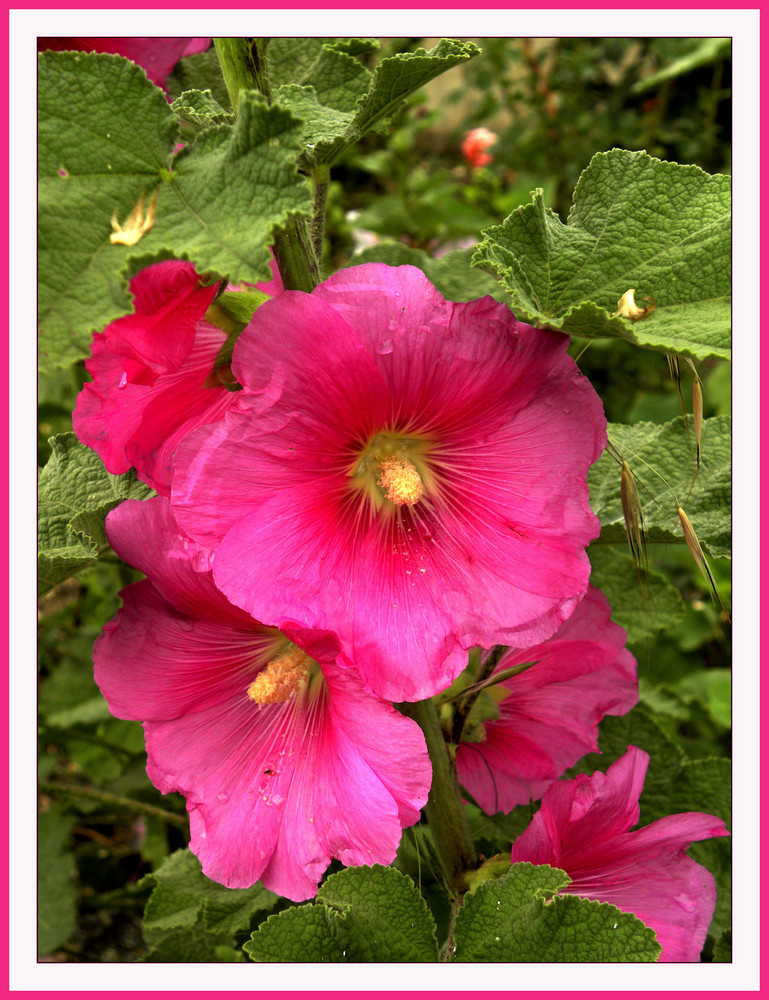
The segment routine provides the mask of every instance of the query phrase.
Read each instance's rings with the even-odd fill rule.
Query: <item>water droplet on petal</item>
[[[193,631],[194,627],[193,621],[187,618],[179,618],[178,621],[180,630],[185,632],[189,632]]]
[[[230,795],[224,792],[220,792],[217,796],[217,800],[222,804],[226,804],[229,801]]]
[[[272,800],[275,805],[280,805],[284,801],[284,797],[278,793],[273,795]]]
[[[118,387],[120,389],[124,388],[127,383],[128,379],[127,372],[123,371],[121,378],[119,382]]]
[[[379,354],[384,355],[392,353],[393,349],[393,342],[390,338],[386,340],[382,341],[378,344],[376,349]]]

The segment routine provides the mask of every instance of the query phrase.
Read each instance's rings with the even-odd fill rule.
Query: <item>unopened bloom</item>
[[[169,491],[173,453],[180,440],[195,427],[220,417],[232,404],[234,396],[214,370],[217,356],[228,336],[203,317],[215,297],[216,285],[203,286],[191,263],[168,261],[146,267],[131,281],[130,289],[134,297],[134,313],[116,320],[95,336],[86,366],[93,379],[79,394],[72,424],[79,440],[97,452],[111,474],[122,474],[134,465],[140,478],[163,495]]]
[[[716,903],[715,881],[711,873],[684,853],[693,842],[729,834],[722,820],[699,812],[680,813],[659,819],[640,829],[630,831],[639,818],[639,800],[649,759],[648,754],[632,746],[604,773],[581,774],[571,781],[556,781],[544,795],[540,809],[513,845],[511,861],[553,866],[566,872],[573,881],[561,891],[612,904],[621,910],[632,913],[653,929],[662,948],[659,962],[698,962]]]
[[[144,69],[149,79],[158,86],[165,89],[166,79],[181,57],[202,52],[210,47],[211,38],[123,37],[97,38],[93,37],[40,37],[37,41],[38,50],[77,51],[117,54],[133,61]]]
[[[572,612],[586,590],[590,568],[583,548],[599,529],[588,503],[586,472],[606,443],[606,423],[599,398],[566,352],[568,337],[518,323],[507,307],[488,297],[459,305],[445,300],[416,267],[363,264],[338,272],[310,293],[286,291],[262,305],[235,345],[231,369],[244,389],[224,420],[191,433],[177,452],[171,499],[181,527],[215,552],[214,579],[228,598],[260,620],[281,628],[296,625],[333,631],[374,692],[391,700],[419,700],[444,689],[466,664],[469,646],[530,645],[549,637]]]
[[[610,607],[604,595],[592,585],[572,616],[547,641],[532,647],[507,651],[488,680],[520,664],[534,663],[523,671],[487,689],[498,704],[499,718],[490,718],[469,734],[456,753],[459,781],[487,813],[510,812],[517,805],[539,799],[550,785],[587,753],[597,750],[598,725],[605,715],[625,715],[638,701],[637,663],[626,647],[626,631],[610,621]]]
[[[338,644],[332,634],[295,628],[282,633],[257,622],[230,603],[215,589],[209,566],[211,556],[178,530],[168,501],[159,497],[143,502],[127,501],[111,512],[107,520],[108,539],[121,557],[147,574],[147,578],[122,590],[123,607],[97,640],[94,651],[95,677],[115,716],[144,722],[149,777],[162,792],[179,791],[185,796],[190,817],[191,850],[200,858],[205,875],[232,888],[248,887],[260,879],[265,886],[295,901],[312,897],[332,856],[349,865],[392,862],[404,827],[417,822],[431,784],[431,767],[420,728],[389,705],[368,693],[354,669],[337,666]]]
[[[495,133],[484,127],[479,127],[468,131],[460,147],[465,160],[474,168],[485,166],[492,162],[493,156],[486,150],[496,142],[498,137]]]

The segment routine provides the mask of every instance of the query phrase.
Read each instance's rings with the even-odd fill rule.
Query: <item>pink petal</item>
[[[507,310],[490,299],[459,305],[444,301],[417,268],[361,265],[335,275],[309,295],[288,291],[265,304],[237,342],[232,368],[245,390],[223,424],[196,432],[179,447],[171,495],[182,527],[216,552],[215,581],[231,600],[263,621],[330,629],[341,636],[347,658],[358,663],[375,692],[392,699],[416,699],[431,696],[456,677],[468,646],[538,642],[549,636],[574,609],[586,589],[589,567],[583,548],[599,528],[587,505],[586,470],[605,444],[605,423],[598,398],[565,353],[566,338],[518,324]],[[389,520],[370,515],[350,488],[349,474],[361,447],[383,428],[394,428],[431,439],[436,485],[413,509],[400,510]],[[571,411],[580,413],[579,434]]]
[[[692,842],[729,834],[721,820],[703,813],[686,813],[663,818],[636,832],[629,829],[638,819],[638,803],[649,756],[632,746],[626,754],[609,767],[606,774],[579,775],[572,781],[555,782],[545,793],[541,807],[529,826],[513,845],[511,860],[553,865],[566,871],[573,881],[565,891],[609,903],[634,914],[654,929],[662,949],[660,961],[698,961],[715,906],[715,881],[710,873],[684,854]]]
[[[457,753],[459,780],[486,812],[509,812],[516,806],[540,797],[553,781],[586,754],[597,749],[598,725],[606,714],[621,715],[633,708],[639,696],[635,658],[625,649],[626,633],[610,621],[610,608],[604,596],[592,586],[571,617],[566,620],[552,638],[539,645],[508,651],[497,666],[495,673],[531,661],[537,661],[523,673],[500,683],[511,694],[499,701],[500,718],[484,723],[485,737],[482,741],[462,744]]]
[[[312,897],[332,856],[347,864],[391,863],[401,838],[403,821],[414,822],[427,797],[430,781],[430,765],[420,728],[387,705],[367,695],[353,672],[339,672],[324,664],[327,688],[321,699],[292,709],[282,705],[258,707],[242,693],[222,706],[166,723],[151,723],[146,726],[150,776],[162,791],[180,790],[188,799],[192,832],[191,849],[198,855],[208,876],[231,887],[246,887],[260,879],[267,888],[296,901]],[[365,743],[358,742],[362,732],[368,734]]]

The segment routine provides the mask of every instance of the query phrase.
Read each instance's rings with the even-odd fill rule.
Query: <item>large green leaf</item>
[[[486,230],[473,261],[496,274],[511,296],[511,307],[519,319],[581,337],[614,336],[660,351],[698,357],[730,357],[731,216],[730,179],[722,175],[709,175],[699,168],[661,161],[644,153],[617,149],[595,155],[575,188],[574,201],[566,226],[544,203],[541,190],[534,192],[532,203],[515,210],[502,225]],[[615,315],[620,298],[632,288],[640,306],[655,305],[653,312],[635,321]]]
[[[608,430],[609,440],[630,467],[637,481],[647,539],[651,541],[673,541],[685,543],[676,504],[684,509],[702,546],[715,556],[729,556],[731,551],[731,417],[719,416],[704,421],[702,428],[702,464],[692,487],[695,467],[682,417],[662,425],[643,422],[632,425],[610,424]],[[620,494],[621,468],[607,450],[589,471],[590,504],[601,521],[600,543],[621,543],[626,536]],[[694,446],[694,433],[690,423],[690,435]]]
[[[320,39],[272,40],[268,52],[271,70],[281,85],[276,88],[276,99],[305,121],[304,138],[306,148],[303,158],[308,165],[331,163],[367,133],[385,123],[400,107],[405,99],[438,75],[478,54],[480,50],[471,42],[443,40],[432,50],[418,49],[414,52],[400,53],[383,59],[371,74],[338,43],[325,43]]]
[[[279,898],[258,883],[248,889],[228,889],[212,881],[202,874],[200,861],[187,849],[171,854],[156,871],[145,877],[142,883],[155,886],[144,911],[143,930],[149,949],[146,962],[192,962],[245,961],[242,952],[236,945],[235,936],[250,929],[252,922],[272,910]]]
[[[267,962],[328,961],[363,962],[434,962],[438,957],[435,924],[424,900],[409,877],[395,869],[376,865],[348,868],[331,876],[321,885],[315,903],[290,909],[269,918],[258,927],[244,948],[253,960]]]
[[[38,593],[43,594],[52,587],[89,565],[108,547],[103,525],[107,513],[119,503],[128,498],[144,499],[154,494],[150,488],[138,480],[133,470],[119,477],[108,473],[98,455],[80,443],[72,432],[50,438],[52,453],[47,465],[40,471],[38,483]]]
[[[39,55],[39,267],[40,277],[39,310],[40,362],[43,369],[66,364],[87,354],[91,332],[131,310],[127,280],[143,266],[170,257],[190,259],[199,272],[240,282],[270,280],[269,245],[274,230],[313,209],[309,182],[297,171],[296,160],[302,144],[301,123],[285,110],[269,105],[255,93],[243,94],[237,124],[211,127],[177,157],[170,172],[172,152],[180,130],[163,93],[149,83],[141,68],[115,55],[47,52]],[[113,212],[122,226],[144,195],[144,216],[157,191],[153,225],[131,246],[111,243]]]
[[[472,893],[467,894],[457,916],[455,931],[456,949],[452,960],[462,962],[647,962],[656,960],[661,950],[654,931],[631,914],[624,913],[612,905],[585,899],[570,894],[558,895],[571,881],[566,873],[551,867],[517,863],[501,878],[484,882]]]
[[[43,367],[67,364],[87,354],[90,333],[130,310],[131,302],[124,273],[131,249],[110,243],[112,215],[123,223],[144,192],[148,198],[168,174],[169,160],[179,129],[163,93],[151,84],[141,68],[117,55],[47,52],[38,54],[38,269],[38,311],[40,360]]]

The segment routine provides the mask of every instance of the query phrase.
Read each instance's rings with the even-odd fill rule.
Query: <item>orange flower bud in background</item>
[[[493,158],[486,150],[497,141],[497,134],[484,127],[480,127],[470,130],[467,134],[461,145],[462,154],[472,168],[482,167],[490,163]]]

